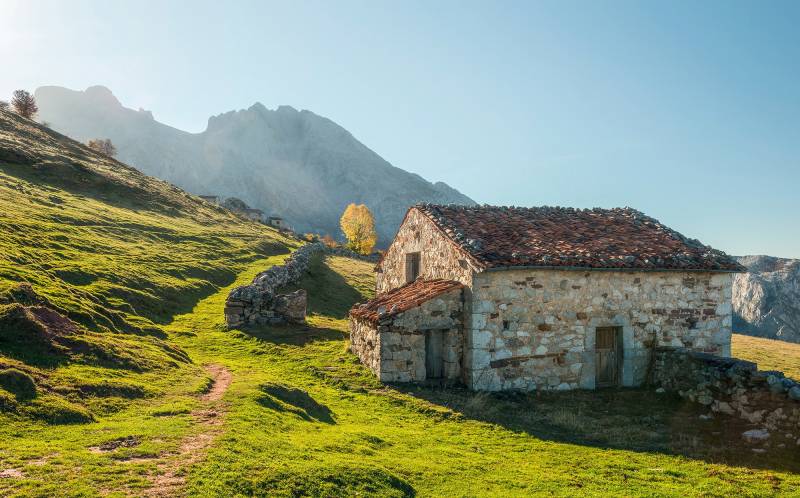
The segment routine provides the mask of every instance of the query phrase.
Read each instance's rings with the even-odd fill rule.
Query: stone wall
[[[726,356],[730,355],[731,319],[731,274],[698,272],[653,272],[533,270],[488,271],[475,275],[467,320],[466,382],[470,388],[482,390],[520,389],[524,390],[596,388],[595,339],[597,327],[621,327],[623,350],[621,384],[627,386],[641,385],[646,379],[652,348],[656,346],[677,346]]]
[[[276,290],[283,286],[295,283],[300,279],[308,268],[312,255],[326,251],[326,246],[321,243],[313,243],[302,246],[292,253],[283,265],[275,265],[257,275],[251,284],[233,289],[227,299],[224,313],[227,326],[232,327],[251,324],[271,324],[304,321],[305,311],[305,290],[285,295],[277,295]]]
[[[652,374],[652,382],[656,386],[708,407],[711,411],[737,417],[762,429],[752,433],[763,439],[772,438],[779,444],[800,445],[800,383],[786,377],[779,371],[758,371],[756,364],[734,358],[724,358],[707,354],[694,352],[681,348],[658,348],[655,352]]]
[[[427,376],[426,366],[425,335],[427,330],[433,330],[443,334],[444,378],[452,380],[462,380],[463,334],[462,289],[455,289],[424,302],[419,306],[398,314],[381,318],[377,324],[360,319],[350,319],[351,350],[358,356],[362,363],[373,371],[382,382],[418,382],[425,381]]]
[[[420,276],[425,279],[437,279],[456,280],[470,287],[474,268],[471,264],[449,239],[445,237],[433,223],[426,216],[415,209],[411,209],[394,240],[379,265],[377,276],[376,289],[378,293],[383,293],[406,284],[405,263],[405,254],[412,252],[421,252]]]

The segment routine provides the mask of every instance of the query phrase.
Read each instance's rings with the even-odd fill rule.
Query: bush
[[[10,369],[0,370],[0,387],[13,394],[19,400],[28,400],[36,397],[37,391],[37,387],[33,378],[25,372],[11,367]]]

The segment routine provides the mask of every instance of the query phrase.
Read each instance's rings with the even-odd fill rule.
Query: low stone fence
[[[225,312],[225,319],[228,327],[233,327],[250,324],[272,324],[288,322],[301,322],[305,320],[306,302],[305,292],[298,291],[290,295],[277,295],[276,290],[283,286],[298,282],[308,268],[311,257],[315,254],[326,251],[323,243],[313,243],[302,246],[292,253],[283,265],[276,265],[258,274],[250,285],[237,287],[231,291],[226,301]]]
[[[786,439],[776,444],[791,444],[800,445],[800,383],[785,377],[783,373],[776,371],[759,371],[755,363],[732,358],[726,358],[679,348],[656,348],[651,378],[654,385],[706,406],[713,412],[739,417],[756,428],[743,434],[746,439],[755,439],[765,442],[771,438]]]
[[[283,265],[276,265],[257,275],[251,284],[233,289],[226,300],[225,313],[226,326],[231,327],[252,324],[274,324],[290,322],[301,323],[305,320],[306,308],[306,294],[304,290],[282,295],[276,294],[277,289],[287,285],[297,283],[307,270],[312,256],[318,253],[345,256],[370,261],[375,259],[371,256],[364,256],[343,248],[331,248],[320,242],[316,242],[302,246],[292,253]]]

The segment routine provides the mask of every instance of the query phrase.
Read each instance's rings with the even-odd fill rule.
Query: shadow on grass
[[[257,398],[258,403],[267,408],[280,412],[290,412],[295,414],[304,420],[311,422],[320,422],[328,424],[335,424],[331,410],[326,406],[317,402],[305,391],[278,384],[266,384],[261,386],[262,395]]]
[[[752,428],[739,419],[715,414],[707,420],[708,411],[697,405],[668,394],[659,394],[647,389],[616,389],[554,393],[495,393],[475,392],[462,388],[441,388],[397,384],[392,387],[401,392],[453,411],[459,416],[501,426],[513,431],[528,434],[543,440],[602,448],[677,455],[709,462],[754,468],[800,472],[800,456],[794,439],[784,439],[784,434],[775,434],[770,448],[764,453],[743,441],[742,432]]]
[[[330,268],[326,263],[324,256],[319,254],[314,256],[305,275],[296,285],[284,287],[278,291],[282,293],[287,293],[301,288],[306,290],[308,295],[308,312],[323,315],[337,319],[347,318],[350,308],[357,302],[366,300],[358,290],[348,282],[344,276]]]
[[[313,342],[326,341],[342,341],[346,336],[342,331],[330,328],[320,327],[315,327],[308,325],[300,325],[288,324],[290,325],[262,326],[255,326],[243,327],[236,329],[244,334],[264,342],[279,345],[304,346]]]

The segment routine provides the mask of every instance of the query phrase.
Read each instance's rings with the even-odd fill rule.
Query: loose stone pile
[[[651,377],[654,384],[668,391],[675,392],[682,397],[709,407],[712,412],[738,417],[760,428],[745,432],[743,437],[751,443],[757,433],[761,442],[769,438],[771,433],[775,433],[774,439],[784,439],[775,445],[800,444],[800,383],[785,377],[781,371],[758,371],[756,364],[734,358],[727,358],[691,351],[681,348],[657,348]]]

